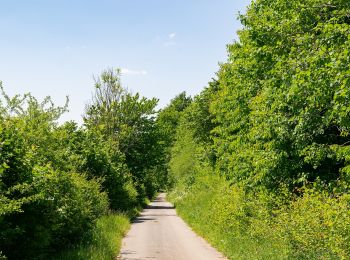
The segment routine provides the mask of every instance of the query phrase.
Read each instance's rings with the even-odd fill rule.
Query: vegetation
[[[228,61],[220,65],[217,75],[200,94],[193,98],[187,96],[185,92],[178,95],[162,111],[156,111],[157,100],[141,97],[138,93],[132,94],[121,86],[119,71],[105,70],[95,81],[95,94],[84,115],[84,126],[79,127],[73,121],[58,125],[57,120],[68,106],[56,107],[49,97],[40,102],[30,95],[10,97],[3,92],[0,108],[0,258],[27,259],[53,257],[60,259],[113,259],[118,251],[121,237],[128,227],[128,218],[119,212],[132,212],[160,189],[171,188],[169,197],[175,204],[180,215],[197,231],[231,259],[350,259],[350,54],[350,2],[346,0],[295,0],[254,0],[240,19],[244,27],[239,33],[239,41],[228,45]]]
[[[119,214],[112,214],[101,217],[98,221],[92,231],[92,238],[79,244],[68,250],[66,250],[58,254],[54,259],[61,260],[82,259],[80,260],[91,259],[101,260],[110,259],[115,259],[119,252],[121,244],[121,240],[124,235],[129,228],[130,224],[129,219],[127,216]]]
[[[228,46],[228,61],[222,64],[215,80],[182,112],[175,134],[175,141],[170,153],[170,175],[174,180],[174,189],[170,196],[180,213],[192,227],[205,237],[232,259],[346,259],[350,258],[349,243],[350,239],[349,154],[349,117],[349,68],[350,24],[349,15],[350,5],[348,1],[326,1],[319,0],[287,1],[256,0],[250,5],[246,14],[240,16],[244,29],[239,32],[240,40]]]
[[[114,254],[118,251],[118,243],[127,226],[125,216],[112,214],[106,217],[107,211],[134,211],[164,185],[164,179],[158,178],[157,165],[157,152],[160,152],[154,114],[157,100],[142,98],[138,94],[132,95],[120,86],[119,73],[107,69],[96,81],[96,96],[87,108],[84,127],[79,127],[73,121],[58,125],[57,120],[67,109],[67,104],[62,107],[56,107],[48,96],[42,103],[29,94],[22,96],[8,97],[1,86],[3,97],[0,106],[0,252],[10,259],[40,259],[80,244],[77,254],[87,256],[95,249],[105,247],[105,251],[95,252],[102,257]]]

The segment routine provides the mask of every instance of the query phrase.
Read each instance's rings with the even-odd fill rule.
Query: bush
[[[22,258],[39,257],[43,256],[51,250],[58,250],[70,244],[80,241],[82,237],[86,235],[88,230],[91,230],[97,218],[106,213],[108,205],[106,194],[100,192],[100,184],[95,180],[87,181],[83,176],[73,173],[66,173],[55,171],[49,167],[39,167],[33,170],[33,182],[29,184],[15,186],[7,192],[8,196],[15,196],[21,200],[25,200],[17,212],[9,213],[2,216],[0,224],[1,228],[1,243],[3,252],[10,258]]]
[[[0,251],[11,259],[41,257],[53,250],[57,250],[79,240],[91,230],[97,218],[106,213],[108,206],[107,194],[101,192],[100,180],[95,179],[87,180],[83,173],[78,174],[75,170],[83,159],[71,152],[71,147],[68,143],[64,145],[64,140],[74,139],[75,135],[74,127],[58,129],[55,122],[64,109],[53,105],[49,98],[40,104],[33,96],[25,95],[22,99],[18,96],[11,98],[3,93],[6,106],[0,105],[0,224]]]
[[[229,182],[218,176],[210,174],[210,168],[198,175],[196,181],[192,186],[185,188],[178,187],[170,193],[169,198],[176,206],[177,211],[192,228],[199,234],[205,238],[215,247],[230,259],[283,259],[287,257],[289,248],[285,240],[276,234],[275,235],[274,226],[270,223],[271,210],[264,194],[255,194],[261,197],[260,201],[256,196],[247,194],[242,188],[231,186]]]
[[[294,197],[291,203],[286,204],[272,194],[262,190],[252,193],[245,191],[242,187],[238,187],[217,176],[209,174],[209,170],[197,176],[195,184],[189,187],[179,186],[170,193],[169,197],[175,204],[178,212],[191,226],[196,231],[231,259],[347,259],[350,255],[349,245],[350,235],[350,195],[345,194],[335,198],[324,192],[318,192],[311,190],[306,191],[301,198]]]
[[[83,158],[77,170],[86,174],[88,178],[101,178],[103,190],[107,192],[110,204],[110,208],[113,210],[127,210],[134,207],[138,204],[137,198],[138,194],[130,172],[125,162],[124,155],[118,150],[117,145],[111,138],[105,141],[101,135],[97,132],[86,131],[84,138],[80,144],[77,144],[79,148],[75,151],[79,156]]]

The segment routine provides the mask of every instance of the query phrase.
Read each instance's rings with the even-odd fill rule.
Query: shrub
[[[100,186],[99,182],[93,180],[87,181],[84,177],[74,173],[66,173],[55,171],[49,167],[38,167],[33,170],[33,180],[31,183],[18,185],[13,187],[6,192],[9,197],[15,197],[20,200],[24,201],[20,209],[16,212],[8,213],[3,215],[0,223],[1,229],[1,243],[3,252],[10,258],[37,257],[43,256],[51,250],[57,250],[70,244],[79,241],[94,225],[97,218],[106,213],[108,205],[106,194],[100,192]]]
[[[25,95],[22,99],[19,95],[12,98],[3,93],[4,100],[8,103],[4,107],[0,102],[0,212],[0,251],[10,258],[40,258],[50,251],[59,249],[82,238],[94,225],[97,218],[106,212],[108,205],[106,194],[101,192],[100,180],[95,179],[87,180],[83,173],[78,174],[74,171],[82,160],[69,151],[71,147],[63,144],[63,140],[73,139],[75,131],[61,131],[61,135],[57,135],[57,127],[55,121],[65,109],[54,106],[49,98],[40,103],[33,96]],[[59,157],[62,153],[66,155],[66,161]]]
[[[119,150],[116,143],[111,139],[106,140],[97,132],[86,131],[84,138],[76,151],[79,156],[83,158],[77,170],[86,174],[88,178],[101,178],[103,190],[107,192],[110,204],[110,208],[113,210],[126,210],[136,206],[138,202],[137,199],[138,194],[130,172],[125,162],[124,155]]]

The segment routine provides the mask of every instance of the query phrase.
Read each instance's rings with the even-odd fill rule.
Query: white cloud
[[[149,73],[145,70],[131,70],[127,68],[122,68],[121,70],[121,74],[128,75],[146,75]]]
[[[161,35],[156,35],[153,39],[154,42],[156,42],[156,44],[160,44],[164,47],[172,47],[177,45],[177,33],[175,32],[171,32],[173,33],[168,33],[170,34],[159,36]]]
[[[176,33],[174,32],[168,35],[169,39],[174,39],[176,37]]]
[[[171,32],[168,36],[167,42],[166,40],[163,44],[163,45],[167,47],[174,46],[176,45],[176,40],[175,42],[176,34],[174,31],[172,34]]]

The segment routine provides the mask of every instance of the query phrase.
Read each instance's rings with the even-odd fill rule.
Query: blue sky
[[[191,95],[198,94],[218,70],[218,63],[226,60],[226,45],[237,39],[236,32],[241,26],[237,18],[238,12],[244,12],[249,0],[186,0],[133,0],[127,1],[109,0],[0,0],[0,79],[9,95],[30,92],[40,99],[50,94],[56,104],[63,104],[66,94],[70,97],[70,111],[62,119],[81,122],[81,116],[93,92],[93,75],[97,75],[106,68],[121,68],[123,73],[122,80],[123,85],[134,92],[138,92],[147,97],[156,97],[160,99],[158,107],[163,107],[177,94],[184,90]]]

